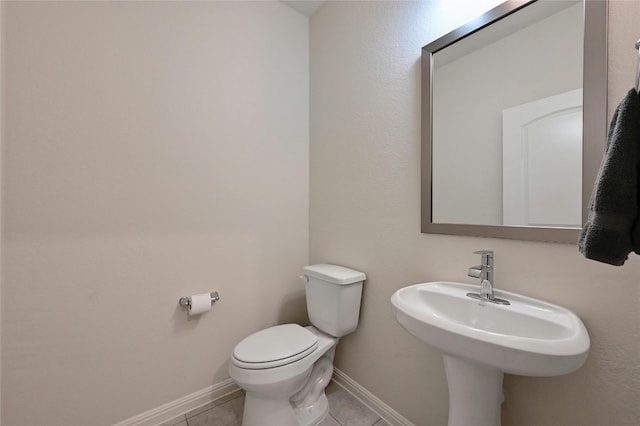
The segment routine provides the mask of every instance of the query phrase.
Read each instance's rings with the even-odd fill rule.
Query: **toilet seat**
[[[313,333],[297,324],[285,324],[268,328],[257,332],[247,337],[237,344],[231,357],[232,363],[238,367],[246,369],[266,369],[278,367],[292,363],[304,358],[315,351],[318,346],[318,337]]]

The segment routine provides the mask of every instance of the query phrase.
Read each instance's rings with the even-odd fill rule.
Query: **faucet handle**
[[[488,255],[492,255],[493,253],[493,251],[491,250],[480,250],[478,251],[474,251],[473,254]]]
[[[478,250],[480,251],[475,251],[472,253],[476,254],[480,254],[481,256],[483,265],[489,265],[490,263],[493,259],[494,252],[491,250]]]

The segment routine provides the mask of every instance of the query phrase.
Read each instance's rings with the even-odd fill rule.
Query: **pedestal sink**
[[[499,426],[502,397],[502,381],[504,373],[532,376],[553,376],[567,374],[580,368],[587,358],[590,343],[589,336],[581,320],[572,312],[562,307],[513,293],[495,290],[496,297],[508,300],[511,305],[500,305],[469,298],[466,293],[478,292],[478,286],[451,282],[431,282],[404,287],[393,294],[391,300],[393,312],[400,325],[417,338],[443,352],[449,390],[449,426]]]

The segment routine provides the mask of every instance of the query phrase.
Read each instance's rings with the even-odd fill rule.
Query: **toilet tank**
[[[304,273],[307,278],[306,293],[307,308],[310,321],[318,329],[334,337],[341,337],[354,331],[358,324],[363,282],[366,278],[365,274],[342,266],[327,264],[318,264],[304,267]]]

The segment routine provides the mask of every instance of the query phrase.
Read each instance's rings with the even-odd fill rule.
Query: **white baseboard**
[[[214,385],[198,391],[168,403],[115,424],[114,426],[154,426],[173,419],[190,411],[217,400],[220,400],[233,393],[240,392],[240,389],[231,378]]]
[[[343,372],[334,367],[333,381],[356,398],[392,426],[416,426],[408,420],[373,394],[352,379]]]

